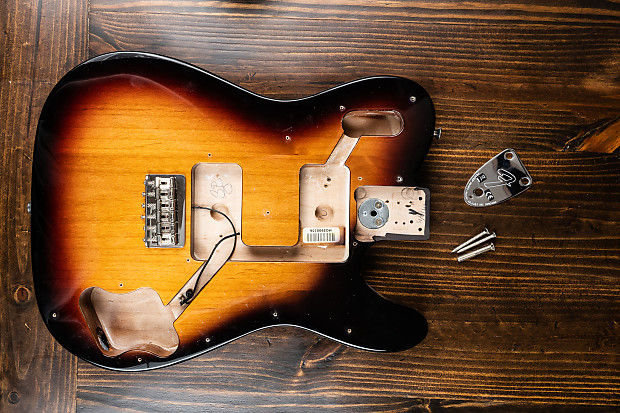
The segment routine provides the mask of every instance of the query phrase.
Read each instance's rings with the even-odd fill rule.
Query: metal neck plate
[[[521,193],[530,187],[533,181],[514,149],[506,149],[487,162],[472,175],[465,188],[464,195],[464,199],[467,204],[474,207],[482,207],[491,206],[505,201]]]

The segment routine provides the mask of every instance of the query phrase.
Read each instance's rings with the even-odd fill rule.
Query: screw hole
[[[477,188],[472,192],[477,196],[481,196],[483,194],[483,190],[481,188]]]
[[[519,182],[522,186],[526,186],[530,185],[531,182],[529,178],[527,177],[522,177],[519,181]]]
[[[514,154],[511,152],[507,152],[504,154],[504,158],[507,160],[510,160],[514,158]]]

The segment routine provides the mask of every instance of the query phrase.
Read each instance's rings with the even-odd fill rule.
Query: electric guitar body
[[[358,348],[376,351],[400,351],[418,344],[426,335],[427,323],[419,312],[383,299],[362,278],[365,251],[375,242],[387,239],[419,240],[428,238],[429,191],[415,186],[415,173],[427,153],[434,131],[434,107],[425,89],[408,79],[386,76],[362,79],[298,100],[275,100],[256,95],[195,67],[173,59],[142,53],[114,53],[91,59],[72,70],[53,89],[41,113],[34,150],[32,193],[32,250],[35,293],[42,317],[52,335],[70,352],[96,365],[119,370],[143,370],[165,366],[196,356],[256,330],[275,325],[295,325]]]

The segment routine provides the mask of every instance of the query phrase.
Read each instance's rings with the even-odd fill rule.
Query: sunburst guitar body
[[[418,344],[427,334],[427,322],[416,310],[386,300],[369,287],[362,278],[365,252],[375,241],[428,239],[429,191],[415,185],[415,173],[427,153],[434,133],[434,107],[425,89],[410,80],[389,76],[365,78],[297,100],[273,100],[250,92],[191,65],[172,59],[145,53],[113,53],[91,59],[72,70],[53,89],[42,110],[34,146],[32,196],[32,248],[34,283],[38,306],[48,330],[68,351],[96,365],[117,370],[143,370],[165,366],[199,355],[259,329],[277,325],[295,325],[357,348],[375,351],[400,351]]]

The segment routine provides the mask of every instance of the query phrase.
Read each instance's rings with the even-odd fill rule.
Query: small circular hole
[[[413,224],[413,220],[410,220],[410,224]]]
[[[483,190],[481,188],[477,188],[472,192],[477,196],[481,196],[483,194]]]
[[[422,232],[420,231],[424,230],[422,228],[418,228],[418,231]]]
[[[530,185],[531,182],[529,178],[527,177],[522,177],[519,181],[519,182],[522,186],[526,186]]]
[[[509,160],[513,159],[514,155],[512,152],[507,152],[504,154],[504,158],[507,160]]]
[[[370,213],[370,215],[374,217],[375,216],[377,215],[377,211],[376,210],[372,210]]]

